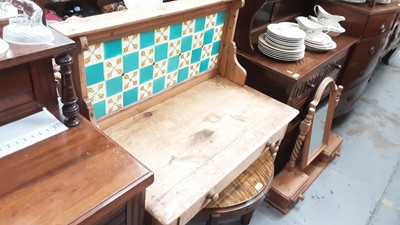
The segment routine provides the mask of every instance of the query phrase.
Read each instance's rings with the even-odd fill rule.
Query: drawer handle
[[[335,68],[340,70],[341,68],[342,70],[342,65],[338,64],[339,63],[334,63],[333,65]]]
[[[375,53],[375,48],[376,47],[372,46],[369,51],[369,54],[372,55]]]
[[[307,87],[311,88],[315,88],[315,84],[311,83],[309,83],[308,82]]]
[[[380,32],[383,33],[386,31],[386,27],[385,24],[382,24],[380,28]]]

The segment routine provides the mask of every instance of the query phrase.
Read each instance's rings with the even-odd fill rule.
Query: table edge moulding
[[[76,41],[79,49],[73,53],[77,63],[74,66],[74,79],[81,111],[91,122],[98,126],[110,137],[152,170],[155,175],[155,182],[146,191],[146,209],[145,224],[185,224],[212,201],[216,201],[219,193],[254,162],[266,151],[270,151],[274,158],[290,121],[298,114],[298,110],[288,106],[245,85],[246,72],[236,61],[236,47],[233,39],[238,11],[245,2],[241,0],[206,0],[202,1],[188,0],[169,2],[139,10],[128,10],[52,24],[52,27]]]

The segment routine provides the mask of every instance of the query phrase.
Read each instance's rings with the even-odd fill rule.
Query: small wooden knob
[[[302,201],[304,200],[304,195],[300,194],[299,193],[298,199]]]
[[[206,198],[212,201],[216,202],[218,199],[219,198],[219,194],[214,192],[212,189],[207,195]]]

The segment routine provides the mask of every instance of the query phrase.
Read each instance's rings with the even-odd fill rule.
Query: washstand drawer
[[[367,38],[373,37],[388,33],[390,31],[391,27],[392,26],[396,16],[396,14],[392,13],[380,14],[374,15],[369,18],[366,24],[366,26],[364,30],[362,35],[362,39]]]
[[[341,77],[339,81],[339,84],[346,86],[349,84],[354,83],[358,83],[370,74],[374,69],[378,62],[378,56],[364,62],[360,63],[349,64]]]
[[[362,40],[356,47],[349,62],[349,64],[362,62],[375,57],[379,55],[382,50],[386,40],[386,34],[373,38]]]
[[[336,81],[343,66],[346,60],[347,54],[347,50],[331,59],[311,73],[306,77],[297,83],[293,89],[290,95],[289,102],[290,105],[296,105],[297,102],[306,97],[317,87],[324,78],[328,77],[332,77]]]

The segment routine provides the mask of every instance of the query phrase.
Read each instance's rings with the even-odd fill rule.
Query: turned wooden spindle
[[[73,62],[73,59],[71,55],[66,53],[62,53],[64,54],[57,55],[55,58],[56,63],[60,66],[61,80],[62,86],[61,97],[61,101],[63,104],[62,108],[62,112],[65,117],[64,124],[69,127],[73,127],[78,126],[80,122],[77,117],[79,113],[79,107],[77,103],[77,98],[73,82],[72,71],[71,67]]]
[[[285,169],[289,171],[292,171],[295,166],[299,153],[303,145],[305,137],[308,131],[311,126],[312,120],[314,116],[316,109],[311,107],[309,111],[304,120],[300,123],[299,128],[300,129],[298,137],[296,140],[294,148],[292,152],[289,160],[286,165]]]

